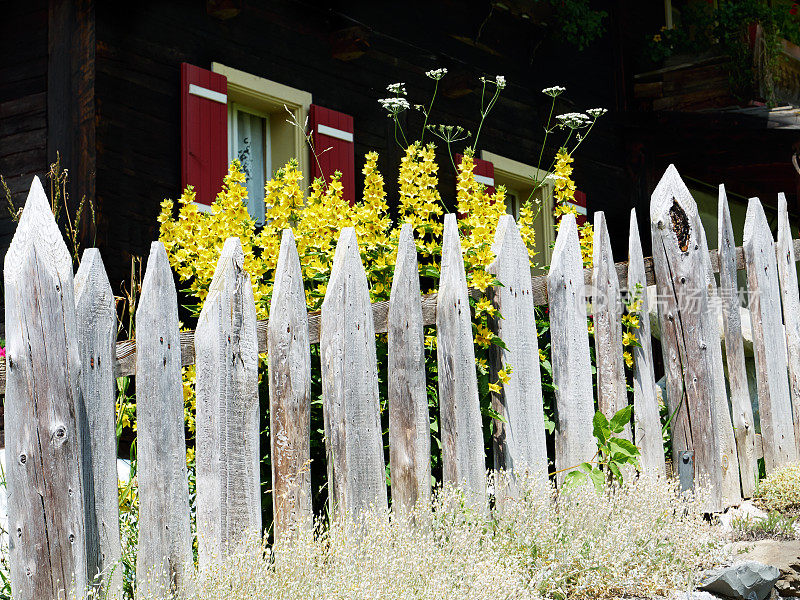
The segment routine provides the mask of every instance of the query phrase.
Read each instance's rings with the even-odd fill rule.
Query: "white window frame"
[[[544,266],[550,265],[552,253],[552,246],[555,241],[555,221],[553,213],[554,205],[554,184],[547,171],[535,167],[531,165],[490,152],[482,149],[481,154],[482,159],[493,163],[494,168],[495,186],[503,184],[497,180],[507,180],[524,186],[531,187],[534,181],[545,180],[541,188],[543,199],[541,209],[536,219],[542,219],[542,228],[541,235],[536,238],[541,238],[540,253],[537,261]],[[519,215],[514,215],[516,219]]]

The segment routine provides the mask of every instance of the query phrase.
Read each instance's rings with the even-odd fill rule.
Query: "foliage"
[[[734,539],[738,541],[752,541],[765,539],[786,540],[793,540],[797,538],[796,524],[799,518],[783,514],[777,511],[770,511],[765,518],[754,517],[748,514],[733,519],[731,523]]]
[[[800,513],[800,463],[792,463],[777,468],[761,481],[756,492],[757,503],[767,511],[774,511]]]
[[[592,9],[589,0],[546,0],[554,10],[556,21],[558,25],[558,37],[564,41],[575,46],[580,50],[585,49],[605,32],[604,20],[609,16],[606,11]]]
[[[628,465],[634,468],[638,468],[640,453],[639,449],[629,440],[619,436],[632,419],[633,405],[628,405],[617,412],[609,421],[601,411],[597,411],[593,419],[593,432],[597,445],[597,451],[595,455],[590,461],[582,463],[568,473],[565,478],[564,485],[568,487],[589,481],[593,483],[598,493],[602,492],[607,480],[611,482],[615,481],[619,483],[623,482],[623,472]]]
[[[462,496],[450,488],[437,492],[432,509],[420,506],[407,518],[381,513],[364,515],[356,530],[349,522],[318,523],[315,535],[296,534],[273,545],[257,540],[244,544],[226,560],[198,574],[197,599],[303,598],[334,600],[357,600],[379,598],[426,600],[444,598],[478,600],[486,599],[569,598],[578,600],[665,595],[673,590],[691,588],[694,573],[725,561],[722,536],[704,520],[702,497],[682,496],[676,486],[646,477],[620,486],[603,487],[600,494],[583,485],[557,495],[551,488],[543,489],[528,478],[518,477],[519,496],[504,501],[503,508],[490,516],[463,509]]]

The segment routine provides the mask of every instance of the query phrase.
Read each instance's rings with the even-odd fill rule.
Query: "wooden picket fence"
[[[311,525],[310,440],[311,344],[320,344],[330,509],[334,516],[388,507],[375,344],[375,332],[388,332],[388,388],[391,495],[395,508],[431,499],[430,443],[423,326],[436,325],[441,437],[445,481],[462,487],[467,501],[483,511],[488,505],[481,415],[468,291],[456,217],[445,216],[440,285],[437,295],[421,296],[413,229],[402,228],[389,303],[372,303],[353,228],[341,232],[321,313],[307,314],[300,261],[291,231],[283,233],[269,320],[259,323],[239,239],[225,242],[195,333],[179,332],[176,290],[164,246],[153,242],[136,315],[137,340],[115,344],[116,318],[112,293],[98,250],[88,249],[73,280],[71,260],[38,178],[33,184],[5,263],[7,362],[5,391],[10,567],[15,600],[53,599],[69,583],[80,591],[98,571],[109,579],[112,599],[119,597],[121,582],[115,443],[115,376],[136,374],[139,513],[137,576],[140,595],[168,588],[187,595],[192,556],[181,374],[182,365],[197,364],[197,516],[200,567],[218,558],[245,533],[260,534],[258,353],[268,352],[274,535]],[[635,290],[656,282],[674,462],[693,452],[695,480],[710,488],[709,510],[720,510],[754,494],[758,440],[746,380],[736,279],[737,269],[746,268],[757,371],[761,447],[768,472],[798,458],[800,435],[800,301],[785,199],[781,195],[778,240],[774,242],[759,200],[749,201],[743,248],[735,248],[724,188],[720,187],[720,251],[710,253],[695,203],[674,167],[669,168],[653,194],[650,218],[654,259],[643,258],[635,212],[631,213],[628,263],[614,264],[604,215],[596,214],[594,269],[584,271],[574,217],[563,217],[548,276],[532,279],[527,250],[511,215],[501,218],[495,237],[492,271],[502,283],[488,294],[502,315],[495,327],[507,348],[497,348],[493,369],[513,365],[513,377],[492,400],[501,418],[495,431],[494,467],[512,472],[523,467],[542,482],[549,476],[534,305],[548,303],[556,406],[555,465],[559,485],[566,469],[593,458],[596,448],[591,425],[596,406],[609,415],[628,403],[622,352],[622,289]],[[666,475],[646,297],[643,293],[638,337],[646,343],[634,350],[633,425],[623,432],[641,448],[641,472]],[[592,286],[597,392],[595,399],[587,325],[586,283]],[[720,336],[724,335],[730,398],[726,390]]]

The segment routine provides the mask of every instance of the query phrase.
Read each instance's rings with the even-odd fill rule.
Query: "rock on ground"
[[[702,578],[698,587],[702,591],[707,591],[738,600],[766,600],[770,595],[780,575],[779,569],[773,566],[752,560],[748,560],[735,563],[729,566],[717,568],[707,572]]]
[[[800,540],[785,541],[769,540],[761,540],[754,542],[739,542],[733,545],[734,551],[738,551],[743,558],[757,561],[775,566],[780,572],[780,577],[775,587],[779,594],[784,598],[800,597]]]

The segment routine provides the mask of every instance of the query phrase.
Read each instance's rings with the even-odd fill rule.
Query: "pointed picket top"
[[[634,406],[634,442],[641,452],[640,462],[643,472],[664,477],[666,473],[663,446],[663,439],[656,388],[652,350],[649,310],[644,261],[635,208],[631,210],[630,219],[627,293],[639,300],[639,309],[637,313],[639,326],[634,330],[640,345],[632,349],[634,364],[633,370]]]
[[[562,218],[557,236],[548,277],[548,294],[550,305],[551,329],[551,360],[555,390],[557,421],[556,427],[555,460],[556,471],[568,469],[592,459],[596,451],[596,446],[592,432],[592,424],[595,411],[594,404],[586,309],[583,268],[576,223],[574,214],[566,214]],[[557,475],[557,484],[561,484],[566,474],[562,472]]]
[[[745,498],[753,497],[757,472],[757,460],[755,448],[755,424],[747,377],[743,344],[736,260],[736,246],[727,198],[724,185],[720,185],[718,205],[719,275],[720,279],[719,296],[721,303],[723,322],[723,329],[734,433],[740,469],[742,492]]]
[[[204,308],[209,299],[213,302],[216,297],[226,289],[230,282],[240,279],[244,268],[244,256],[242,248],[241,241],[238,237],[229,237],[225,241],[215,268],[209,288],[208,294],[204,303]],[[200,317],[202,319],[202,310]]]
[[[269,370],[270,419],[272,470],[272,491],[275,539],[279,538],[295,526],[310,530],[313,524],[310,475],[310,444],[311,364],[308,320],[301,265],[292,230],[284,229],[282,237],[270,307],[267,335]]]
[[[548,464],[546,446],[538,342],[533,300],[529,252],[511,215],[502,215],[499,220],[492,247],[496,260],[486,269],[503,284],[490,289],[494,305],[502,316],[496,323],[497,333],[508,349],[494,347],[494,378],[499,369],[513,368],[511,378],[493,398],[493,407],[504,418],[494,422],[495,469],[511,472],[524,468],[542,483],[546,483]]]
[[[465,272],[456,214],[445,214],[442,248],[442,257],[436,315],[438,372],[440,407],[440,428],[443,452],[444,481],[462,487],[468,496],[468,501],[478,510],[486,510],[487,505],[482,426],[476,371],[472,325]]]
[[[767,472],[798,459],[798,453],[795,440],[787,368],[786,340],[783,328],[775,246],[766,216],[758,198],[750,198],[744,228],[744,249],[750,299],[751,320],[756,368],[763,453]]]
[[[72,259],[57,223],[39,177],[35,175],[13,238],[6,254],[4,266],[5,277],[13,277],[23,264],[23,253],[28,251],[28,246],[33,246],[40,256],[41,266],[46,269],[52,269],[63,279],[68,272],[72,279]]]
[[[387,495],[381,426],[374,324],[366,275],[360,256],[355,230],[350,226],[342,230],[337,244],[330,278],[322,305],[320,342],[326,445],[328,456],[328,483],[331,514],[358,514],[373,508],[387,508]]]
[[[84,477],[91,478],[91,484],[86,486],[87,491],[86,512],[89,577],[93,579],[99,573],[103,574],[97,584],[108,591],[108,599],[122,598],[122,571],[114,567],[121,559],[122,552],[119,525],[118,487],[116,464],[117,439],[116,434],[116,384],[114,375],[115,347],[117,328],[117,318],[114,296],[98,248],[85,249],[74,282],[79,351],[81,358],[82,397],[86,410],[86,425],[81,432],[84,455],[90,458],[84,462],[89,470]]]
[[[690,223],[699,218],[697,206],[688,188],[683,181],[676,167],[670,164],[653,192],[650,207],[650,222],[663,224],[658,227],[662,229],[671,225],[670,211],[676,202],[685,214]]]
[[[598,210],[594,215],[593,272],[593,314],[598,402],[598,407],[609,420],[614,414],[628,405],[626,380],[624,371],[621,317],[622,306],[618,276],[615,268],[608,229],[604,213]],[[626,438],[631,440],[631,430],[628,424],[622,434]]]
[[[426,384],[423,319],[417,256],[412,224],[406,222],[401,229],[389,303],[388,322],[388,387],[390,466],[392,503],[395,508],[410,509],[419,501],[429,503],[431,496],[430,440],[430,425]]]
[[[779,218],[776,251],[781,288],[781,293],[784,321],[786,331],[790,394],[793,410],[795,441],[798,447],[797,452],[800,457],[800,296],[798,292],[798,284],[793,241],[788,217],[787,202],[784,194],[779,192],[778,197]]]

